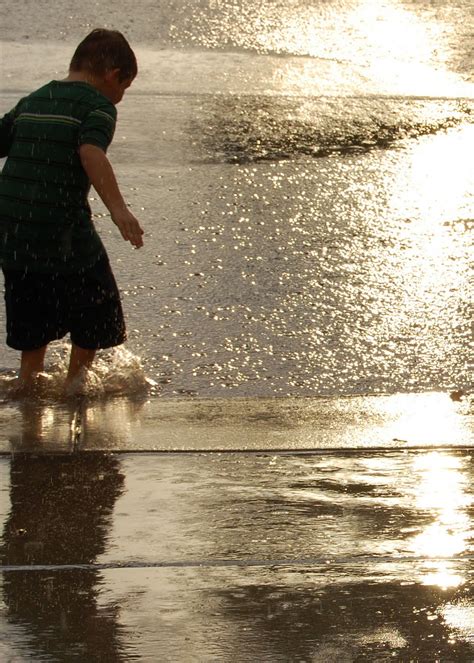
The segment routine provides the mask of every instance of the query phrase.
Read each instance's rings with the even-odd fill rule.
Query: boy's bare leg
[[[21,358],[20,372],[19,376],[20,380],[24,382],[24,384],[32,384],[37,374],[44,370],[44,360],[47,348],[47,344],[37,349],[29,351],[22,351]]]
[[[87,349],[82,348],[72,343],[68,373],[66,380],[66,385],[69,385],[81,371],[83,369],[89,368],[93,362],[96,352],[95,350]]]

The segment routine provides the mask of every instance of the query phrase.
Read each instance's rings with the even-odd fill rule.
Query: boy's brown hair
[[[134,79],[137,74],[137,61],[134,53],[125,37],[119,31],[103,29],[93,29],[78,46],[72,58],[70,65],[70,71],[87,71],[95,75],[103,75],[107,70],[119,69],[121,82],[127,79]]]

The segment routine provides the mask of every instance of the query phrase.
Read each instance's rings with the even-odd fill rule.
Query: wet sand
[[[56,403],[24,401],[3,406],[0,427],[0,518],[3,522],[1,583],[0,652],[4,660],[79,661],[85,660],[208,661],[371,661],[446,660],[463,662],[473,657],[472,531],[474,418],[470,399],[453,400],[446,394],[430,393],[343,399],[241,399],[229,400],[124,398]]]
[[[471,83],[447,77],[437,98],[397,96],[396,81],[390,77],[391,90],[366,77],[365,67],[308,58],[193,49],[155,50],[141,45],[139,55],[143,63],[138,79],[119,108],[119,122],[110,154],[126,197],[145,228],[145,246],[137,253],[124,243],[92,191],[91,198],[95,222],[107,248],[121,292],[128,325],[130,350],[142,361],[147,375],[160,383],[164,397],[188,394],[200,397],[346,396],[368,394],[463,390],[472,389],[469,349],[471,331],[469,264],[470,253],[472,169],[468,168],[473,131],[471,102],[459,96],[473,92]],[[30,40],[3,42],[5,77],[0,102],[6,110],[18,96],[54,76],[63,77],[69,43]],[[0,367],[5,370],[17,367],[17,352],[0,348]],[[393,149],[381,149],[377,144],[394,139]],[[328,156],[315,158],[309,153],[330,150]]]
[[[96,397],[61,402],[38,400],[3,403],[0,415],[0,453],[51,453],[89,451],[121,453],[130,452],[197,452],[201,451],[224,452],[301,452],[331,450],[396,449],[447,447],[471,447],[474,442],[474,416],[472,397],[466,396],[457,401],[443,393],[405,394],[343,398],[276,398],[244,399],[149,398],[144,391],[132,397]]]
[[[473,436],[473,417],[468,403],[454,403],[445,395],[426,395],[326,402],[293,400],[127,402],[63,405],[12,405],[2,411],[0,472],[1,568],[0,652],[3,660],[74,661],[92,660],[201,661],[347,661],[470,660],[474,655],[472,573]],[[429,410],[433,417],[432,439],[445,444],[442,448],[429,447],[420,424]],[[449,422],[443,437],[439,424]]]

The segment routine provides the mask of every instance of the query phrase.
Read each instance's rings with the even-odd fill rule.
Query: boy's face
[[[113,69],[106,72],[102,78],[100,87],[100,91],[115,105],[121,101],[127,88],[131,85],[133,79],[120,80],[120,69]]]

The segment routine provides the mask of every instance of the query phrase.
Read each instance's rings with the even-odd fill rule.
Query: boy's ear
[[[104,75],[104,78],[107,82],[119,80],[120,76],[120,70],[119,68],[116,68],[112,69],[107,69]]]

